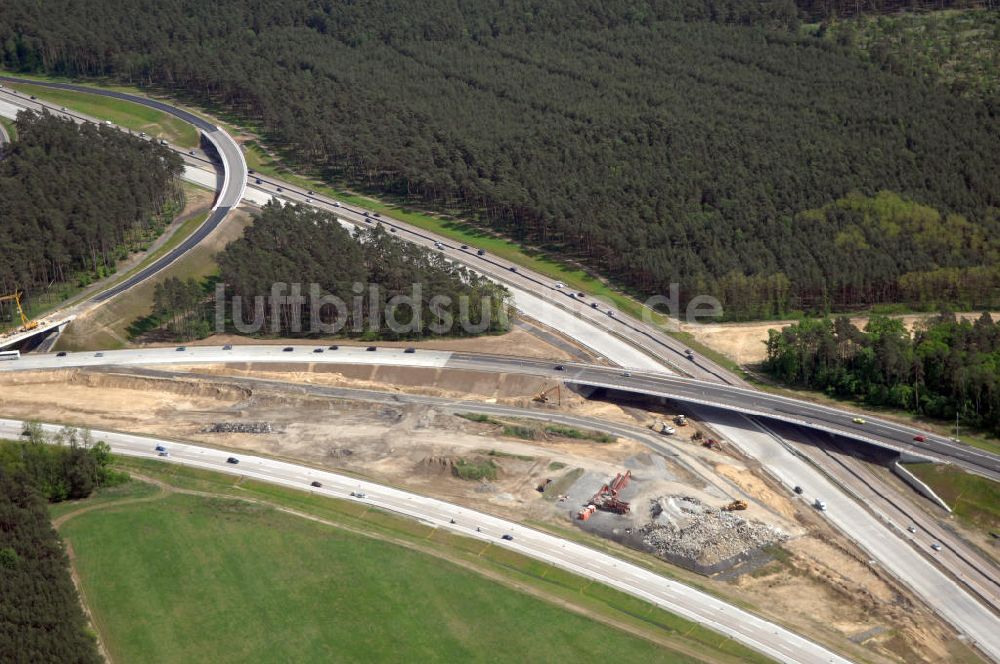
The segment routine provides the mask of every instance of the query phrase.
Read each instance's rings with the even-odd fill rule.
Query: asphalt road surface
[[[406,239],[432,247],[512,288],[517,306],[535,319],[565,331],[617,364],[655,371],[680,371],[710,383],[744,385],[741,379],[702,357],[688,358],[684,345],[648,323],[625,318],[609,304],[595,301],[585,294],[573,293],[555,281],[493,257],[478,255],[474,247],[463,247],[396,220],[380,219],[292,186],[263,178],[252,198],[259,203],[272,187],[274,196],[327,209],[352,224],[382,223]],[[570,382],[659,395],[694,404],[707,404],[714,407],[703,411],[716,427],[734,432],[741,447],[753,455],[755,448],[785,470],[797,465],[797,473],[807,472],[803,463],[780,438],[759,430],[747,431],[746,418],[731,419],[734,412],[755,414],[833,432],[934,459],[947,459],[981,474],[996,478],[995,457],[917,430],[869,418],[864,423],[846,422],[854,414],[790,400],[791,409],[773,401],[771,396],[750,390],[721,399],[728,390],[714,391],[693,385],[639,384],[637,390],[610,375],[584,375],[580,370]],[[147,104],[186,120],[205,130],[203,119],[160,102],[109,91],[97,93]],[[240,178],[240,195],[227,198],[226,192],[235,191],[231,178],[232,169],[227,168],[215,212],[224,204],[235,205],[243,195],[245,178]],[[95,303],[114,296],[156,272],[168,263],[159,264],[93,299]],[[225,164],[238,157],[245,174],[245,166],[238,148],[227,157],[225,144],[218,148]],[[94,89],[64,84],[50,85],[94,93]],[[187,250],[211,231],[211,227],[186,246]],[[914,435],[926,435],[927,441],[913,441]],[[843,528],[852,537],[857,529]],[[539,367],[526,368],[531,373],[539,372]]]
[[[194,114],[161,101],[131,94],[65,83],[44,82],[0,75],[0,81],[7,83],[23,83],[108,97],[143,105],[170,114],[195,126],[215,148],[222,162],[223,174],[223,183],[211,212],[205,222],[175,248],[148,266],[117,285],[94,296],[89,302],[98,303],[106,301],[142,282],[165,268],[208,236],[242,199],[246,185],[247,168],[241,149],[226,131]],[[33,100],[36,105],[56,110],[55,106],[42,100]],[[65,115],[83,117],[71,111],[58,111]]]
[[[411,354],[397,348],[382,348],[370,353],[359,346],[342,346],[336,351],[313,352],[321,346],[286,346],[293,351],[285,352],[282,346],[256,345],[238,345],[227,351],[217,346],[185,346],[183,351],[165,348],[70,353],[61,358],[53,354],[27,355],[16,361],[0,363],[0,371],[77,366],[144,365],[175,363],[233,362],[358,363],[461,368],[490,372],[508,372],[540,375],[572,385],[600,387],[621,391],[669,398],[689,404],[779,420],[931,459],[953,463],[990,478],[1000,480],[1000,460],[995,455],[893,422],[866,417],[862,425],[853,421],[856,415],[850,412],[744,388],[659,373],[632,371],[586,364],[557,364],[540,360],[488,355],[421,350]],[[913,440],[922,435],[925,441]]]
[[[94,438],[107,442],[116,454],[152,459],[246,477],[345,500],[352,500],[417,519],[430,525],[501,546],[610,586],[713,629],[782,662],[809,663],[845,663],[849,661],[807,639],[703,592],[579,544],[490,515],[435,499],[333,473],[252,455],[232,453],[190,444],[114,432],[93,431]],[[0,434],[17,438],[22,428],[20,421],[0,420]],[[169,458],[157,457],[156,445],[167,447]],[[236,465],[226,462],[232,455],[240,460]],[[322,488],[310,487],[311,481],[320,481]],[[54,434],[59,427],[45,425]],[[350,496],[351,492],[364,494],[361,498]],[[509,541],[500,538],[509,534],[513,539]]]

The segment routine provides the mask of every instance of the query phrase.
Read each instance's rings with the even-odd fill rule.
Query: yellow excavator
[[[7,301],[11,301],[15,302],[22,326],[20,331],[28,331],[38,327],[38,322],[29,319],[24,312],[21,303],[22,292],[16,290],[14,293],[0,296],[0,303]]]
[[[541,403],[550,403],[551,401],[550,394],[555,392],[558,406],[561,406],[561,392],[560,387],[558,384],[545,390],[533,397],[533,401]]]

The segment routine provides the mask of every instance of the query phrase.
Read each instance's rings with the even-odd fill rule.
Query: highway
[[[732,438],[746,452],[768,462],[765,466],[771,474],[808,476],[813,471],[799,453],[778,436],[770,434],[743,417],[732,418],[732,413],[742,413],[796,423],[936,460],[948,460],[991,478],[997,478],[996,458],[939,436],[865,416],[864,425],[852,421],[855,414],[791,399],[785,399],[747,389],[741,379],[701,357],[687,359],[684,345],[653,326],[627,318],[607,304],[569,291],[552,280],[492,256],[479,256],[475,247],[462,247],[451,241],[393,219],[380,218],[264,176],[247,194],[244,177],[240,179],[240,195],[234,199],[224,194],[235,189],[230,174],[239,168],[226,168],[237,156],[244,174],[246,167],[239,150],[227,156],[225,145],[218,151],[223,157],[225,174],[222,191],[212,215],[217,214],[223,201],[233,205],[245,196],[258,203],[272,195],[286,200],[308,204],[333,213],[343,222],[359,225],[382,223],[401,237],[434,249],[439,241],[441,250],[452,259],[512,288],[517,307],[530,316],[577,339],[618,365],[636,368],[625,383],[621,370],[575,365],[557,376],[552,367],[525,366],[521,369],[530,373],[542,372],[571,384],[591,385],[673,398],[697,408],[703,417]],[[177,257],[172,254],[157,262],[157,270],[147,271],[94,298],[94,304],[110,298],[159,270]],[[899,537],[889,537],[891,546],[879,552],[878,559],[911,583],[916,567],[905,570],[892,564],[892,548],[900,545]],[[103,91],[109,95],[148,104],[182,118],[193,115],[159,102]],[[689,374],[699,380],[677,379],[678,383],[668,384],[662,370]],[[475,358],[457,356],[449,360],[449,366],[477,366]],[[966,627],[960,613],[942,612],[962,630]],[[838,524],[853,538],[861,529],[849,521]],[[208,222],[196,233],[197,239],[183,245],[186,251],[215,227],[203,231]],[[62,84],[51,85],[94,93],[94,89]],[[982,634],[981,626],[973,625],[969,633]],[[927,441],[912,440],[915,435],[926,435]],[[157,356],[151,363],[170,362]],[[828,483],[830,494],[840,490]],[[923,594],[933,606],[932,595]],[[119,358],[126,363],[134,363],[130,358]]]
[[[223,171],[223,182],[208,218],[189,236],[176,247],[153,263],[122,282],[93,296],[89,302],[96,304],[104,302],[135,286],[165,268],[208,236],[243,198],[246,185],[247,169],[241,148],[226,131],[192,113],[161,101],[121,92],[65,83],[44,82],[0,75],[0,83],[23,83],[114,98],[150,107],[177,117],[195,126],[215,148],[220,157]],[[17,96],[18,105],[28,108],[44,107],[59,114],[71,117],[79,121],[97,122],[71,111],[64,111],[42,100],[30,100],[12,90],[5,93]]]
[[[216,346],[191,345],[181,352],[172,347],[105,351],[99,353],[69,353],[62,358],[52,354],[26,355],[17,361],[0,363],[0,371],[120,365],[150,365],[187,363],[248,362],[379,364],[467,369],[488,372],[524,373],[542,376],[571,385],[597,387],[671,399],[688,404],[782,421],[942,462],[950,462],[987,477],[1000,480],[1000,460],[995,456],[907,426],[866,416],[864,424],[853,422],[856,415],[850,412],[754,390],[667,374],[583,364],[558,364],[548,361],[502,356],[423,350],[410,354],[398,348],[381,348],[375,353],[365,351],[361,346],[342,345],[337,351],[312,352],[319,346],[294,345],[291,352],[283,351],[284,346],[256,345],[237,345],[228,351]],[[926,436],[924,442],[913,440],[918,435]]]
[[[731,384],[744,384],[742,380],[705,357],[687,358],[687,347],[655,326],[624,315],[611,304],[569,288],[552,279],[489,253],[479,256],[477,247],[464,245],[416,226],[343,203],[300,187],[259,174],[254,174],[248,188],[265,192],[280,200],[308,205],[325,211],[356,226],[383,225],[403,239],[443,253],[450,259],[507,286],[512,290],[517,307],[524,313],[568,334],[582,343],[603,353],[612,361],[623,366],[664,369]]]
[[[925,511],[915,508],[892,485],[878,477],[869,466],[842,448],[842,442],[827,434],[775,422],[772,427],[784,440],[796,445],[796,450],[807,458],[822,472],[829,476],[838,478],[838,483],[845,488],[900,537],[922,554],[931,558],[948,571],[969,590],[1000,614],[1000,579],[997,575],[997,565],[975,548],[943,527]],[[941,545],[941,551],[936,551],[931,547],[935,542]]]
[[[708,594],[585,546],[484,513],[431,498],[362,480],[312,468],[241,453],[237,454],[190,444],[114,432],[92,431],[95,439],[106,441],[116,454],[152,459],[249,478],[345,500],[356,501],[422,521],[427,524],[509,549],[622,591],[713,629],[779,661],[806,664],[845,663],[849,661],[817,644],[747,611],[726,603]],[[14,420],[0,420],[0,434],[15,438],[21,433],[22,423]],[[158,457],[154,449],[159,444],[169,449],[169,458]],[[238,466],[226,462],[229,456],[238,456]],[[47,432],[55,433],[60,427],[45,425]],[[322,488],[310,488],[311,481],[320,481]],[[351,497],[351,492],[364,494],[363,498]],[[509,542],[500,538],[505,534],[513,537]]]

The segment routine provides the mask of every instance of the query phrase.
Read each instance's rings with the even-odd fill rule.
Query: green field
[[[460,568],[410,550],[239,501],[174,495],[159,501],[115,507],[78,516],[62,526],[62,533],[72,544],[84,589],[102,635],[114,661],[144,662],[349,661],[522,661],[528,653],[542,660],[602,661],[612,657],[649,661],[690,661],[651,644],[496,584]]]
[[[122,100],[107,97],[28,84],[11,84],[10,87],[29,95],[34,95],[43,100],[95,118],[111,121],[115,124],[137,132],[144,131],[154,137],[165,139],[183,148],[195,148],[199,146],[199,133],[193,126],[180,119],[158,110]]]
[[[162,482],[178,491],[209,492],[211,498],[162,493],[150,499],[150,490],[138,481],[117,490],[122,501],[116,506],[102,490],[77,508],[102,501],[101,509],[75,516],[59,528],[73,547],[87,600],[101,634],[113,633],[111,657],[119,661],[171,661],[187,656],[181,641],[197,638],[212,642],[214,629],[240,636],[263,650],[248,659],[244,649],[230,655],[224,643],[208,643],[199,661],[228,661],[296,661],[325,654],[328,642],[337,639],[339,652],[373,652],[367,659],[397,660],[388,644],[372,651],[367,638],[391,633],[413,654],[406,661],[561,659],[592,661],[611,656],[612,649],[651,661],[765,662],[770,660],[712,631],[625,594],[510,551],[360,505],[266,484],[150,460],[118,459],[117,468]],[[436,608],[427,616],[393,604],[373,608],[388,591],[416,596]],[[335,623],[356,621],[349,613],[361,602],[359,616],[387,623],[367,625],[357,634]],[[288,627],[298,644],[273,644],[261,634]],[[429,645],[449,649],[427,655],[423,629],[444,635]],[[326,525],[277,511],[274,506],[325,521]],[[586,619],[556,608],[551,601],[588,614]],[[648,639],[635,638],[606,624],[610,621]],[[230,505],[231,496],[260,503]],[[344,589],[343,579],[352,578],[353,597]],[[160,634],[155,623],[161,619],[171,624]],[[516,628],[526,624],[531,615],[530,636]],[[318,592],[329,606],[311,600]],[[128,647],[139,656],[119,656]],[[512,589],[522,589],[544,599],[537,599]],[[54,505],[60,515],[73,510]],[[462,568],[479,570],[491,580]],[[283,569],[298,569],[299,577]]]
[[[971,474],[950,465],[942,464],[921,463],[919,464],[907,464],[906,468],[926,483],[953,509],[956,516],[973,526],[1000,535],[1000,484],[979,476]]]

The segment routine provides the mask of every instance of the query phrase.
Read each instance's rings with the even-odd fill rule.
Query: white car
[[[555,282],[554,286],[558,289],[561,289],[565,287],[565,284],[562,282]]]

